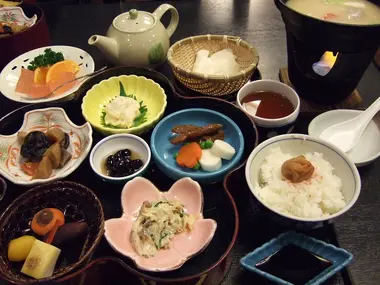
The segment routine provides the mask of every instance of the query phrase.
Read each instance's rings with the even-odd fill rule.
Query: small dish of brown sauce
[[[255,91],[243,97],[241,101],[241,104],[246,111],[251,115],[268,119],[276,119],[286,117],[295,111],[295,108],[291,101],[285,96],[281,94],[275,92],[269,91]]]

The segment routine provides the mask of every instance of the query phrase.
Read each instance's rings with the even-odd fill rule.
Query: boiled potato
[[[26,235],[12,240],[9,244],[8,249],[8,259],[13,262],[22,261],[26,259],[29,254],[34,242],[36,239],[35,237]]]

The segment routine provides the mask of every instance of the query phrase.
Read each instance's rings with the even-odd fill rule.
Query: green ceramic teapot
[[[166,4],[161,4],[152,14],[144,11],[138,11],[133,9],[128,12],[119,15],[113,20],[112,24],[109,28],[106,36],[94,35],[88,40],[88,44],[97,46],[110,61],[117,65],[124,65],[150,67],[155,67],[163,63],[166,59],[169,46],[169,39],[177,28],[179,21],[179,16],[178,12],[172,5]],[[171,11],[171,20],[169,25],[166,29],[159,19],[168,11]]]

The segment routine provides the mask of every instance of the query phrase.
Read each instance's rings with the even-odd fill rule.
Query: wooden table
[[[260,57],[259,68],[264,78],[277,79],[279,68],[287,66],[285,32],[281,17],[272,0],[185,0],[183,1],[167,1],[178,8],[180,16],[180,23],[170,42],[174,42],[185,37],[202,34],[223,34],[240,36],[257,47]],[[360,170],[362,178],[362,191],[358,201],[350,211],[335,221],[340,243],[342,247],[354,254],[354,260],[350,266],[355,283],[361,285],[380,284],[380,220],[378,216],[380,205],[380,159],[378,161]],[[87,40],[91,35],[96,34],[104,35],[115,16],[132,8],[153,12],[160,2],[133,2],[109,4],[92,4],[61,7],[50,25],[52,44],[76,46],[86,50],[94,57],[97,67],[109,64],[97,49],[88,45]],[[358,87],[363,99],[361,107],[366,107],[380,95],[380,72],[371,64],[362,79]],[[0,117],[18,106],[1,96],[0,101]],[[167,65],[161,70],[165,73],[170,72]],[[168,18],[164,18],[164,22],[168,22]]]

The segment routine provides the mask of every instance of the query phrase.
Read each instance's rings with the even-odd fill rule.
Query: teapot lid
[[[121,14],[114,19],[113,24],[117,29],[123,32],[136,33],[142,32],[146,31],[151,28],[155,25],[155,17],[151,14],[147,12],[142,11],[138,11],[135,9],[133,9],[128,12]]]

